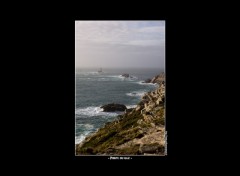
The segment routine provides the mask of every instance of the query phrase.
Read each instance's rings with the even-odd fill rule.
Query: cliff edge
[[[99,129],[97,132],[89,136],[80,144],[76,144],[76,155],[164,155],[165,149],[165,90],[164,75],[163,73],[151,79],[159,85],[157,89],[151,92],[146,93],[138,104],[136,108],[126,110],[123,115],[119,115],[117,120],[110,122],[106,123],[104,127]]]

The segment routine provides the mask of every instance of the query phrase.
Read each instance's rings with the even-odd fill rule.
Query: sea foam
[[[136,97],[141,97],[148,91],[144,90],[139,90],[141,91],[135,91],[128,93],[126,93],[127,96]]]
[[[80,143],[86,138],[91,131],[85,131],[84,133],[79,135],[80,136],[75,136],[75,144],[79,144]]]
[[[83,115],[87,117],[96,116],[104,116],[113,117],[118,115],[122,113],[123,112],[103,112],[103,109],[99,107],[95,107],[91,106],[90,107],[82,108],[78,108],[75,110],[75,114],[79,115]]]

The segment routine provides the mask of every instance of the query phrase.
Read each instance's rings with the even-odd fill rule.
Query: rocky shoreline
[[[163,84],[165,79],[165,75],[166,74],[162,73],[156,76],[151,79],[150,78],[144,81],[143,83],[153,83],[162,84],[163,81]]]
[[[125,112],[123,115],[119,115],[117,120],[110,122],[106,123],[104,127],[100,128],[97,132],[85,138],[85,140],[80,144],[76,144],[76,155],[164,155],[165,151],[165,81],[165,77],[164,73],[156,76],[148,83],[156,83],[160,86],[156,90],[146,93],[138,104],[136,108],[126,109],[125,105],[112,104],[104,105],[103,107],[106,111],[125,110]]]

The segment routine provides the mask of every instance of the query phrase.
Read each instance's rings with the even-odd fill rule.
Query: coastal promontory
[[[141,100],[136,107],[137,108],[127,109],[123,106],[116,106],[114,103],[104,107],[108,110],[115,110],[119,108],[122,110],[125,110],[125,114],[119,115],[115,121],[106,123],[104,127],[100,128],[96,133],[94,133],[87,137],[85,139],[82,143],[76,145],[76,155],[165,155],[165,146],[166,142],[165,135],[165,86],[164,75],[163,73],[151,79],[151,82],[154,82],[158,84],[157,88],[153,91],[145,93]]]

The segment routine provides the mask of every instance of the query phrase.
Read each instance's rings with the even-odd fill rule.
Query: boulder
[[[122,111],[124,111],[128,108],[126,106],[122,104],[118,104],[112,103],[113,104],[109,104],[101,106],[100,108],[103,108],[103,111],[106,112]]]

